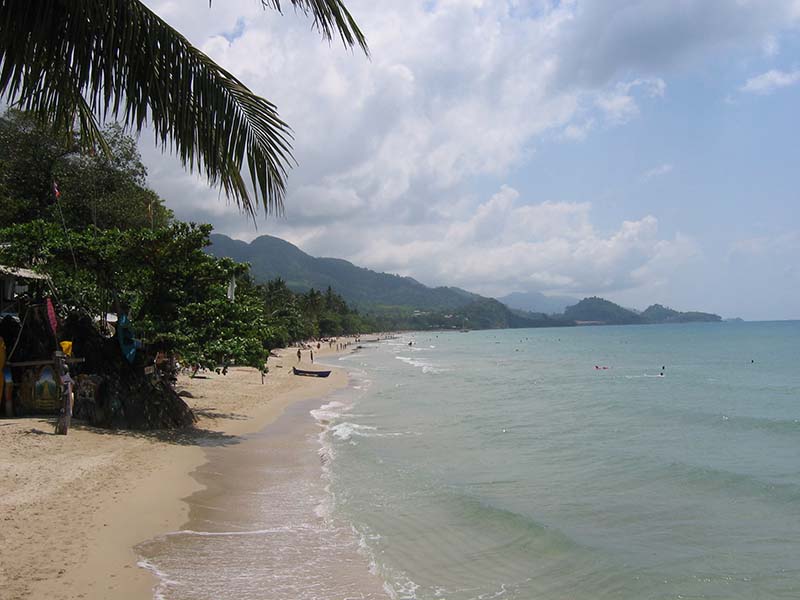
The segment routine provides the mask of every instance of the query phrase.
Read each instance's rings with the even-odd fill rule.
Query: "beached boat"
[[[314,377],[328,377],[331,372],[330,370],[320,371],[315,371],[298,369],[293,366],[293,373],[296,375]]]

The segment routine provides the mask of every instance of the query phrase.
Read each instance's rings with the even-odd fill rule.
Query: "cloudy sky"
[[[520,291],[602,296],[639,309],[657,301],[682,310],[698,309],[751,319],[800,318],[800,0],[347,0],[347,4],[367,36],[372,57],[323,41],[303,16],[262,10],[259,0],[217,0],[210,9],[204,0],[146,0],[151,8],[255,91],[273,101],[294,130],[297,166],[290,174],[285,217],[260,217],[255,225],[202,180],[182,170],[176,160],[162,156],[144,134],[140,144],[150,169],[150,182],[181,219],[214,223],[217,231],[246,241],[263,234],[282,236],[312,255],[340,257],[373,269],[409,275],[428,285],[454,285],[491,296]]]

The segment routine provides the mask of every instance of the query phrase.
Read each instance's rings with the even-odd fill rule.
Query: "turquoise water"
[[[321,440],[331,458],[327,468],[336,519],[352,524],[367,559],[395,598],[635,599],[698,598],[800,598],[800,322],[642,326],[409,334],[366,347],[338,362],[351,370],[355,387],[345,400],[330,403],[318,416],[331,424]]]

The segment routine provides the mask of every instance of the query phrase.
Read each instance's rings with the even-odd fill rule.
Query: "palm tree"
[[[191,44],[139,0],[0,0],[0,98],[36,115],[57,134],[67,134],[77,127],[83,150],[107,149],[99,121],[116,117],[138,133],[149,122],[163,150],[168,148],[179,156],[184,166],[204,174],[213,185],[219,183],[229,198],[253,218],[262,204],[267,213],[282,211],[287,169],[292,160],[290,128],[279,118],[275,105],[253,93],[240,81]],[[365,38],[341,0],[288,0],[298,10],[312,17],[314,25],[328,41],[338,34],[346,47],[359,46],[368,54]],[[280,0],[260,0],[263,6],[281,12]],[[249,185],[241,175],[245,163],[249,172]]]

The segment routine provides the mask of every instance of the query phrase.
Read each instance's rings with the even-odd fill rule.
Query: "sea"
[[[209,462],[197,475],[207,488],[190,499],[191,513],[187,527],[139,546],[142,564],[160,576],[156,597],[175,599],[537,599],[800,599],[800,322],[727,322],[668,325],[407,333],[377,342],[363,342],[356,352],[330,361],[350,372],[350,387],[320,401],[295,405],[275,424],[235,446],[209,450]]]

